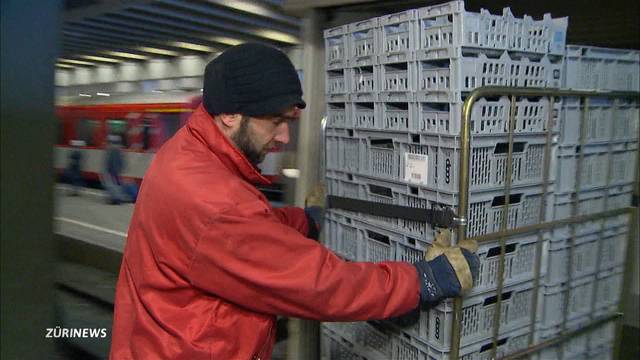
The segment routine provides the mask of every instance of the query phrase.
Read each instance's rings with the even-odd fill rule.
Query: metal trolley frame
[[[596,97],[613,99],[613,106],[610,129],[613,130],[616,111],[619,99],[633,99],[640,100],[640,92],[630,92],[581,91],[543,88],[482,87],[473,90],[464,102],[461,120],[461,151],[458,214],[461,220],[457,232],[457,241],[466,239],[467,222],[465,218],[468,211],[470,152],[470,122],[473,105],[480,98],[488,96],[509,96],[511,101],[509,119],[507,169],[512,168],[513,156],[513,140],[515,123],[516,97],[520,96],[539,97],[549,97],[550,108],[546,129],[546,143],[544,155],[542,205],[540,209],[540,219],[544,219],[545,203],[549,185],[553,120],[553,104],[556,97],[580,97],[584,105],[580,120],[580,147],[576,173],[580,174],[584,157],[584,147],[587,129],[586,125],[589,108],[589,98]],[[629,244],[636,237],[638,209],[634,201],[634,206],[621,209],[605,211],[595,214],[578,216],[578,198],[572,204],[571,211],[572,217],[562,220],[546,222],[514,229],[507,229],[507,216],[502,216],[500,232],[474,237],[479,243],[498,240],[500,245],[500,253],[496,309],[494,315],[491,358],[496,359],[497,345],[500,323],[504,271],[505,267],[505,241],[508,236],[538,231],[536,248],[533,303],[531,309],[531,322],[528,348],[519,352],[507,355],[502,359],[514,359],[527,357],[545,348],[562,342],[611,321],[617,321],[617,325],[614,349],[614,358],[618,358],[622,325],[622,315],[624,299],[620,298],[618,311],[595,319],[592,310],[589,324],[574,331],[566,331],[567,311],[564,311],[560,336],[533,345],[541,265],[542,241],[542,232],[563,225],[570,225],[570,247],[567,265],[568,270],[573,268],[576,235],[575,226],[578,222],[601,219],[612,216],[630,214]],[[454,303],[454,313],[450,359],[459,358],[462,299],[458,298]],[[504,195],[508,200],[511,190],[511,171],[505,171],[505,180]],[[627,284],[631,252],[627,251],[623,280],[623,284]],[[638,158],[634,170],[635,178],[634,199],[638,197]],[[570,297],[571,286],[564,294],[564,308],[567,309]],[[606,186],[610,185],[611,177],[610,166],[608,161]],[[576,193],[581,191],[581,179],[576,177]],[[509,202],[505,202],[504,214],[508,214]],[[571,281],[571,272],[567,270],[569,284]],[[607,197],[605,197],[605,210],[607,207]],[[604,225],[604,219],[601,224],[601,231]]]

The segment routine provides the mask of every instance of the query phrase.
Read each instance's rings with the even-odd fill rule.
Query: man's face
[[[257,165],[263,161],[268,153],[275,150],[280,146],[289,142],[289,122],[298,120],[300,115],[300,110],[295,107],[291,108],[279,115],[260,117],[253,117],[243,116],[239,128],[235,133],[231,135],[231,139],[253,165]]]

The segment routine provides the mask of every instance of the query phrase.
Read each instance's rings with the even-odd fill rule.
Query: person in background
[[[71,186],[69,193],[70,196],[78,196],[80,193],[80,189],[85,185],[81,173],[83,164],[83,157],[82,153],[80,149],[85,146],[85,142],[81,140],[71,140],[70,143],[71,149],[69,153],[69,159],[67,169],[67,180]]]
[[[122,187],[123,183],[122,179],[120,175],[125,167],[125,163],[122,151],[121,138],[117,135],[110,134],[107,139],[108,144],[104,162],[104,170],[102,176],[102,182],[108,194],[108,198],[107,201],[111,204],[119,204],[127,200],[126,194],[124,192]]]
[[[320,230],[317,212],[294,207],[274,208],[255,185],[270,183],[256,168],[271,149],[289,142],[289,125],[298,120],[305,105],[298,76],[291,62],[283,52],[269,46],[249,43],[229,48],[206,66],[204,77],[203,102],[183,127],[159,149],[144,177],[129,230],[116,290],[110,359],[269,359],[276,338],[275,329],[276,316],[280,315],[325,321],[354,321],[393,318],[433,306],[445,298],[459,296],[470,287],[479,267],[478,257],[469,250],[458,248],[415,263],[389,261],[377,263],[344,261],[310,236]]]

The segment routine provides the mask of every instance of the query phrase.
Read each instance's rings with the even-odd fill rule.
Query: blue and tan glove
[[[444,230],[438,234],[432,246],[428,249],[424,260],[413,263],[417,270],[420,282],[420,304],[423,310],[434,306],[444,299],[460,296],[472,288],[474,279],[477,279],[479,270],[479,258],[474,252],[478,250],[476,241],[465,240],[454,246],[450,246],[451,234],[449,230]]]
[[[324,220],[325,194],[324,185],[318,183],[305,199],[305,206],[304,210],[307,218],[308,226],[308,232],[307,237],[318,240]]]

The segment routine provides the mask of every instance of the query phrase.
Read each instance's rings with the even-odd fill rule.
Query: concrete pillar
[[[52,158],[54,138],[57,134],[54,113],[54,71],[60,40],[61,2],[53,0],[35,3],[21,0],[2,0],[1,5],[1,116],[1,210],[0,223],[2,303],[1,318],[1,359],[52,359],[54,348],[54,339],[45,338],[47,328],[54,328],[57,324],[53,323],[53,279],[54,267],[52,213],[53,181]]]
[[[303,23],[303,84],[304,98],[308,106],[303,113],[299,127],[297,153],[297,165],[300,170],[300,176],[297,180],[295,190],[295,205],[303,206],[306,195],[318,182],[323,174],[319,173],[320,152],[320,128],[321,120],[325,111],[324,84],[324,42],[321,28],[324,21],[324,13],[320,10],[310,10],[306,13]],[[296,319],[289,319],[289,336],[287,358],[293,360],[303,359],[310,360],[315,360],[319,358],[319,322]]]

